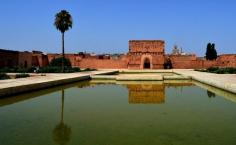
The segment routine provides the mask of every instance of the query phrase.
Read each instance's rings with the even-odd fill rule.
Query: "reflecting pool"
[[[92,81],[90,82],[82,82],[44,90],[20,95],[4,99],[0,99],[0,145],[236,145],[236,95],[232,94],[194,82],[141,82],[111,82],[105,83]]]

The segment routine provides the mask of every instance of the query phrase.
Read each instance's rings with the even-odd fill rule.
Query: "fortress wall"
[[[224,55],[220,55],[217,59],[217,65],[220,67],[236,67],[236,54],[226,54]]]
[[[17,51],[6,50],[0,49],[0,68],[9,67],[13,67],[18,66],[18,62],[19,54],[18,56],[19,52]]]
[[[207,68],[215,66],[217,66],[217,62],[215,61],[199,60],[193,60],[187,61],[187,60],[185,61],[176,61],[173,63],[172,64],[173,68],[176,69],[194,69]]]
[[[36,66],[43,67],[48,66],[49,63],[48,56],[43,54],[34,54],[33,52],[32,59],[32,66]]]
[[[23,67],[31,67],[32,65],[32,53],[30,52],[19,52],[19,55],[18,66]]]
[[[225,55],[221,55],[215,60],[211,61],[203,59],[197,59],[196,56],[192,55],[186,56],[177,55],[173,55],[169,56],[171,60],[173,68],[178,69],[198,69],[202,68],[217,67],[236,67],[236,55],[232,54],[227,54]]]
[[[185,56],[179,55],[173,55],[169,56],[171,60],[173,68],[176,69],[183,69],[192,68],[200,64],[199,62],[196,62],[197,58],[196,60],[196,56],[192,55]]]
[[[87,58],[83,58],[85,59],[81,59],[78,64],[78,67],[83,68],[87,68],[104,69],[126,69],[128,65],[126,61],[119,59],[115,60],[111,59],[97,59]]]
[[[215,66],[216,68],[217,64],[217,61],[213,60],[214,61],[205,60],[201,60],[203,61],[203,65],[202,68],[207,68]]]

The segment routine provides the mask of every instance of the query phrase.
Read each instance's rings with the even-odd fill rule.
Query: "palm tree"
[[[65,10],[61,10],[60,12],[55,15],[55,18],[54,25],[58,31],[59,30],[62,34],[62,72],[64,72],[64,61],[65,57],[64,52],[64,33],[71,28],[72,28],[73,21],[72,20],[72,16]]]

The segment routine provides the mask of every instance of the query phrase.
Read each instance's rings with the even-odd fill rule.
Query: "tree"
[[[213,98],[212,97],[214,98],[216,96],[215,93],[211,92],[212,91],[207,90],[207,94],[209,98]]]
[[[172,67],[173,69],[171,60],[168,56],[167,60],[166,58],[164,64],[164,69],[172,69]]]
[[[206,59],[209,60],[211,59],[211,43],[209,43],[207,44],[206,53]]]
[[[72,28],[73,21],[72,20],[72,16],[65,10],[61,10],[60,12],[55,15],[55,18],[54,25],[58,31],[59,30],[62,34],[62,57],[64,61],[65,56],[64,51],[64,33],[67,31],[71,28]],[[62,72],[64,72],[64,62],[63,60],[62,63]]]
[[[64,68],[66,67],[67,68],[71,68],[71,63],[69,59],[65,58],[64,59],[61,57],[57,58],[52,59],[52,60],[49,65],[49,66],[56,67],[61,67],[62,65],[63,62]]]
[[[213,42],[212,47],[212,58],[213,60],[217,59],[217,52],[215,48],[215,44]]]
[[[210,43],[207,44],[206,55],[206,59],[209,60],[215,60],[217,57],[217,53],[215,48],[215,44],[213,42],[212,44]]]

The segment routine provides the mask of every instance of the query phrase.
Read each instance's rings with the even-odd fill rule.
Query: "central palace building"
[[[133,69],[159,69],[163,68],[165,56],[165,42],[160,40],[131,40],[133,41],[129,41],[129,52],[127,56],[128,62],[128,68]]]

